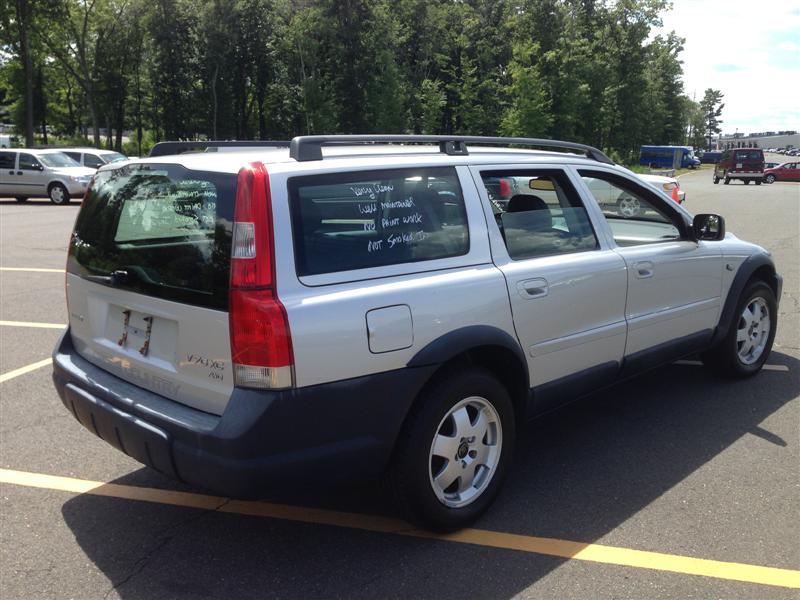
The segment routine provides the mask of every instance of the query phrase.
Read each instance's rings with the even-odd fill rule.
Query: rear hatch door
[[[87,360],[132,383],[176,401],[213,414],[222,414],[233,390],[228,314],[231,235],[237,175],[233,174],[190,170],[178,164],[134,163],[99,170],[81,208],[70,243],[67,271],[67,295],[71,336],[76,349]]]
[[[742,173],[756,173],[763,174],[764,168],[764,159],[762,151],[757,149],[741,149],[739,150],[734,150],[732,169],[733,172]]]

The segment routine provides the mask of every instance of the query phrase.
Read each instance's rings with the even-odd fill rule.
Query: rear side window
[[[303,276],[438,259],[466,254],[469,248],[467,220],[463,196],[454,168],[419,168],[338,174],[293,178],[289,180],[289,189],[297,271],[299,276]]]
[[[599,245],[585,208],[577,193],[562,170],[537,170],[531,171],[482,172],[481,176],[488,193],[496,178],[506,182],[509,192],[507,198],[489,196],[495,219],[506,246],[510,259],[521,260],[545,256],[595,250]]]
[[[98,168],[104,164],[102,160],[98,157],[87,152],[84,156],[84,166],[91,168]]]
[[[177,165],[146,165],[130,165],[98,173],[79,213],[69,251],[68,271],[92,280],[152,296],[210,308],[226,309],[228,300],[231,228],[235,195],[236,175],[191,171]],[[112,282],[108,277],[117,272]]]
[[[15,169],[15,164],[16,154],[13,152],[0,152],[0,169]]]

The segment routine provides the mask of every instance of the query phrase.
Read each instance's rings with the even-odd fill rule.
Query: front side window
[[[292,178],[288,181],[297,270],[298,275],[305,276],[445,258],[466,254],[470,248],[465,205],[455,169],[449,168],[422,168],[322,175]]]
[[[41,170],[41,165],[37,159],[32,155],[25,153],[20,153],[19,158],[19,170]]]
[[[593,250],[598,247],[598,242],[590,222],[587,212],[574,188],[563,171],[551,170],[525,171],[489,171],[480,173],[489,196],[496,222],[503,238],[510,258],[514,260],[521,260],[543,256]],[[499,181],[504,182],[504,189],[508,190],[506,197],[496,195],[492,191]]]
[[[615,177],[606,173],[590,171],[580,171],[581,176],[600,207],[609,225],[618,246],[626,246],[678,240],[682,238],[679,216],[665,208],[661,200],[646,190],[622,178]]]

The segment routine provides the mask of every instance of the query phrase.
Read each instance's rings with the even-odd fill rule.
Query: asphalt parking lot
[[[186,488],[133,461],[84,430],[62,405],[50,381],[49,355],[66,322],[63,272],[67,240],[78,206],[57,207],[42,199],[22,204],[0,198],[0,596],[4,598],[390,598],[685,598],[797,599],[800,579],[800,183],[712,185],[709,168],[681,177],[690,211],[722,213],[731,232],[771,249],[784,280],[776,343],[765,371],[741,383],[721,380],[690,361],[665,367],[536,421],[525,428],[512,473],[494,507],[471,529],[449,536],[426,535],[398,519],[383,488],[377,484],[330,490],[310,482],[302,489],[276,492],[263,502],[236,502]]]

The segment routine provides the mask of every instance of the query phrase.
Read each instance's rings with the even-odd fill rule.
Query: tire
[[[729,185],[730,181],[730,178],[726,177],[724,180],[724,185]]]
[[[53,204],[60,205],[70,204],[70,195],[66,188],[61,183],[54,183],[49,187],[48,192],[49,199]]]
[[[775,182],[776,178],[774,174],[770,173],[765,176],[764,181],[769,184],[771,184]]]
[[[719,183],[720,179],[719,177],[715,176],[713,178],[713,182],[715,185]]]
[[[17,197],[15,198],[18,203],[22,203],[27,202],[28,198],[26,197]]]
[[[499,490],[512,460],[516,425],[513,405],[507,390],[491,373],[481,368],[446,371],[422,391],[400,434],[388,473],[389,481],[400,509],[411,522],[435,531],[453,531],[471,524],[490,506]]]
[[[770,354],[777,326],[777,303],[772,289],[762,280],[752,280],[744,289],[737,304],[730,330],[724,339],[701,356],[704,364],[720,374],[730,378],[742,378],[754,375],[761,369]]]
[[[749,185],[751,181],[752,180],[746,179],[745,178],[744,183],[745,185]]]
[[[618,199],[616,206],[619,214],[626,218],[630,218],[638,216],[644,212],[642,208],[641,203],[638,198],[622,194]]]
[[[762,184],[762,180],[755,180],[755,184],[758,186]]]

